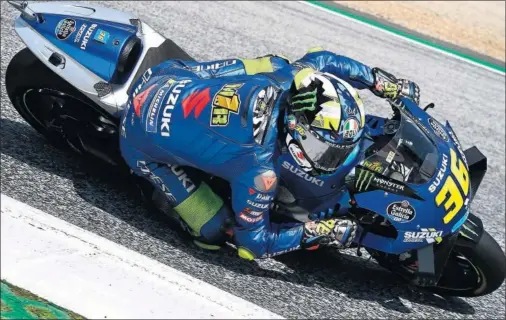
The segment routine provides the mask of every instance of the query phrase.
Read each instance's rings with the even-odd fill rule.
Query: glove
[[[317,222],[311,221],[304,224],[304,236],[302,240],[301,246],[306,249],[315,249],[320,245],[334,245],[341,249],[349,247],[356,235],[357,227],[358,229],[356,222],[348,219],[331,219]]]
[[[335,213],[334,208],[328,208],[327,211],[322,211],[317,213],[313,213],[309,214],[308,218],[314,221],[319,220],[328,219]]]
[[[374,78],[374,84],[371,90],[374,94],[380,97],[385,98],[389,98],[393,100],[399,96],[403,96],[411,99],[417,104],[419,104],[420,96],[420,91],[419,87],[416,83],[409,80],[403,79],[398,79],[391,74],[379,68],[373,68],[372,71]]]

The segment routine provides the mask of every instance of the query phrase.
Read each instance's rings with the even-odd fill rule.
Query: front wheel
[[[446,296],[452,296],[471,297],[482,296],[491,293],[500,287],[505,280],[506,258],[501,248],[495,240],[485,230],[478,243],[471,245],[464,239],[459,239],[455,245],[452,252],[449,257],[439,281],[435,287],[429,288],[432,292]]]

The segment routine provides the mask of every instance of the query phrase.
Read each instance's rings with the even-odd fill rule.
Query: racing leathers
[[[415,98],[418,94],[418,87],[407,85],[380,69],[373,69],[348,57],[340,56],[320,48],[315,48],[293,63],[281,56],[271,55],[253,59],[230,59],[207,62],[196,62],[169,60],[147,70],[135,83],[121,121],[120,148],[125,160],[135,174],[145,177],[162,192],[190,232],[205,246],[223,243],[224,230],[230,229],[240,257],[247,259],[264,258],[299,249],[307,235],[303,223],[271,223],[269,216],[272,203],[284,174],[296,175],[315,185],[316,178],[305,175],[283,157],[284,151],[279,142],[282,130],[283,104],[292,83],[301,80],[299,75],[310,69],[333,74],[358,89],[369,89],[378,96],[392,98],[406,90]],[[209,186],[202,178],[202,173],[222,178],[231,184],[231,208]],[[342,170],[349,171],[355,162]]]

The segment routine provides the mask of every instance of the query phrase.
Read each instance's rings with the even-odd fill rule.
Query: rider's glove
[[[371,90],[374,94],[380,97],[384,98],[388,98],[393,100],[400,96],[403,96],[411,99],[417,104],[419,104],[420,96],[420,91],[419,87],[416,83],[409,80],[403,79],[397,79],[396,77],[380,68],[373,68],[372,71],[374,78],[374,84]]]
[[[309,214],[309,219],[316,221],[330,218],[335,213],[334,208],[329,208],[325,211],[317,212]]]
[[[306,249],[312,249],[317,247],[320,245],[334,245],[341,249],[349,247],[356,235],[357,225],[354,221],[347,219],[330,219],[317,222],[311,221],[304,224],[304,236],[302,240],[301,246]]]

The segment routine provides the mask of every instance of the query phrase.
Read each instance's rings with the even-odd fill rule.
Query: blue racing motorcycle
[[[426,112],[433,104],[421,109],[409,99],[390,101],[395,114],[390,118],[367,116],[367,146],[364,159],[346,178],[346,192],[339,198],[338,213],[355,218],[361,228],[355,242],[358,255],[363,247],[382,266],[401,276],[413,284],[427,288],[439,294],[458,296],[479,296],[491,293],[502,285],[505,277],[505,256],[499,245],[484,229],[481,220],[471,212],[471,204],[487,169],[487,159],[475,146],[464,151],[448,121],[444,126]],[[152,67],[168,59],[194,60],[171,40],[167,39],[132,14],[95,6],[53,2],[27,4],[26,0],[8,2],[22,13],[15,21],[15,30],[27,47],[13,57],[6,71],[6,89],[13,106],[26,121],[55,145],[73,150],[83,157],[101,160],[125,173],[129,172],[119,152],[119,119],[136,79],[140,77],[148,81]],[[282,184],[272,211],[272,218],[283,221],[307,221],[309,210],[287,194]],[[164,200],[143,180],[137,182],[149,203],[162,211]],[[210,177],[209,182],[226,200],[230,195],[219,177]]]

